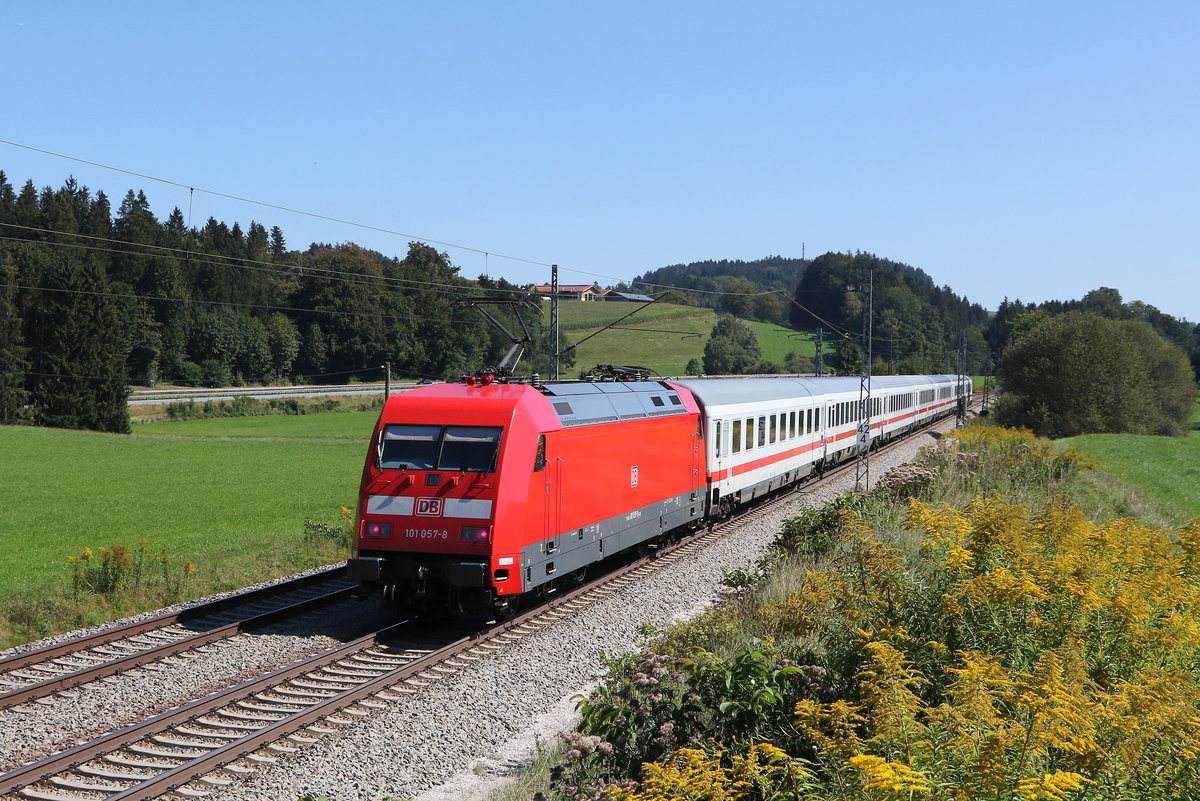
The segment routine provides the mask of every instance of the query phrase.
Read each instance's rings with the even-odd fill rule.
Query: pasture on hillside
[[[217,565],[239,565],[238,578],[253,577],[256,559],[265,551],[302,539],[305,519],[337,523],[340,506],[353,507],[367,444],[377,412],[214,419],[140,425],[128,436],[27,427],[0,427],[0,541],[0,595],[19,595],[50,590],[58,577],[69,572],[68,557],[118,543],[135,549],[143,539],[152,551],[166,550],[172,560],[192,559],[202,570]]]
[[[572,342],[578,342],[593,334],[597,335],[576,347],[575,366],[563,371],[563,378],[574,377],[600,364],[621,364],[648,367],[663,376],[682,376],[690,359],[703,360],[704,348],[716,322],[717,314],[712,309],[664,303],[645,306],[630,303],[570,301],[559,303],[560,331]],[[788,352],[794,350],[810,358],[815,351],[810,338],[774,323],[748,323],[755,332],[763,349],[763,358],[781,365]],[[611,329],[595,334],[605,326],[636,310],[634,314]],[[542,305],[545,320],[550,319],[550,303],[544,301]]]

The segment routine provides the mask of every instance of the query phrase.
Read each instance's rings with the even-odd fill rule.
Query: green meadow
[[[1163,523],[1177,524],[1200,516],[1200,407],[1198,405],[1191,430],[1184,438],[1121,434],[1092,434],[1063,439],[1058,442],[1072,445],[1096,460],[1103,474],[1114,478],[1150,497],[1162,507]]]
[[[143,539],[152,551],[165,551],[172,560],[192,559],[214,587],[258,577],[275,555],[302,539],[305,519],[337,523],[341,506],[353,506],[368,438],[377,412],[216,419],[137,425],[130,436],[25,427],[0,427],[0,599],[49,591],[70,568],[68,558],[82,551],[119,544],[135,549]]]

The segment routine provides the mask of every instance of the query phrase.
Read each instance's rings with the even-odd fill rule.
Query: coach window
[[[790,438],[795,438],[797,435],[797,412],[793,410],[789,414],[789,434]]]
[[[739,453],[742,448],[742,420],[732,420],[732,438],[731,453]]]
[[[776,415],[772,414],[770,417],[770,432],[769,443],[774,444],[777,440],[778,424]]]
[[[760,448],[766,445],[766,423],[764,415],[758,418],[758,444]]]
[[[754,437],[755,429],[754,418],[746,419],[746,449],[749,450],[754,447]]]
[[[722,422],[718,420],[715,424],[714,452],[716,457],[720,458],[722,454],[721,447],[722,449]]]
[[[546,439],[544,434],[539,436],[538,439],[534,469],[535,472],[543,471],[546,466]]]

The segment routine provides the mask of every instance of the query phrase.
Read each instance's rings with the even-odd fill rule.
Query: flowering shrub
[[[583,705],[583,733],[596,739],[591,754],[578,753],[588,784],[581,797],[644,801],[667,799],[794,799],[984,801],[1162,801],[1200,798],[1200,609],[1200,519],[1177,531],[1152,530],[1127,519],[1095,524],[1068,502],[1052,496],[1035,510],[1004,500],[996,490],[1017,481],[1058,484],[1086,465],[1075,455],[1039,443],[1026,433],[967,429],[929,458],[943,481],[973,482],[1004,464],[1008,472],[1002,484],[981,482],[979,494],[960,509],[913,499],[907,504],[907,533],[879,534],[868,524],[856,502],[807,516],[779,544],[807,557],[799,532],[808,529],[829,538],[820,570],[810,570],[789,597],[757,606],[751,618],[760,635],[807,646],[804,667],[790,661],[770,638],[762,648],[722,658],[701,650],[685,660],[649,655],[629,659],[599,695]]]
[[[172,598],[181,591],[188,576],[196,570],[195,566],[188,558],[176,566],[165,551],[152,552],[143,539],[135,550],[120,544],[94,549],[85,547],[79,555],[67,557],[71,568],[71,594],[74,599],[93,594],[102,596],[111,601],[122,592],[139,592],[152,580],[165,589]]]

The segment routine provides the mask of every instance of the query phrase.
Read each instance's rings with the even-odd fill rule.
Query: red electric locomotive
[[[547,384],[469,382],[416,388],[388,399],[374,433],[364,469],[358,512],[358,556],[349,561],[350,576],[404,607],[415,609],[495,609],[501,616],[512,611],[514,598],[534,590],[548,590],[607,555],[654,540],[669,531],[703,524],[706,475],[700,410],[688,390],[653,381]]]

